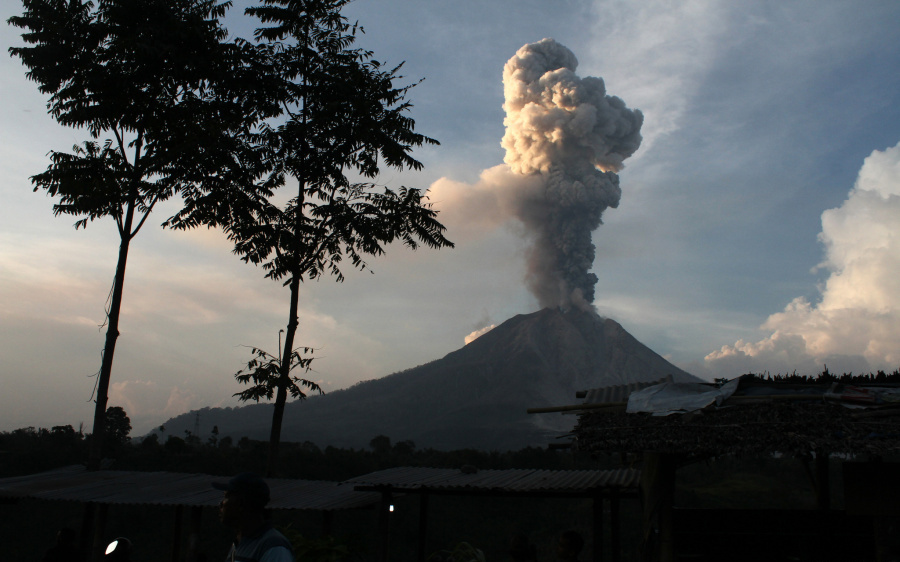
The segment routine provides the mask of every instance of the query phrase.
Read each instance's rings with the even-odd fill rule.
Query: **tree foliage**
[[[227,192],[225,197],[205,195],[189,199],[183,211],[166,223],[178,229],[204,225],[222,227],[242,260],[263,267],[268,278],[281,281],[290,289],[287,329],[279,360],[255,347],[253,359],[237,380],[254,385],[238,395],[244,399],[275,398],[269,457],[270,472],[277,454],[285,402],[288,394],[303,398],[298,384],[314,389],[307,380],[291,377],[292,369],[309,367],[294,345],[298,324],[299,285],[303,281],[330,275],[341,282],[346,261],[355,269],[366,269],[366,257],[382,255],[387,245],[397,241],[410,249],[452,247],[434,210],[420,191],[404,187],[394,190],[372,183],[383,167],[421,169],[421,163],[411,156],[412,148],[438,142],[415,131],[406,96],[413,85],[398,86],[400,66],[386,67],[369,51],[353,46],[361,28],[348,22],[340,13],[347,0],[263,0],[262,4],[245,10],[261,22],[253,43],[266,63],[258,66],[277,73],[270,82],[270,99],[280,108],[277,117],[262,122],[252,138],[263,165],[254,185]],[[282,205],[273,196],[279,188],[295,189],[292,196]]]
[[[342,263],[346,257],[354,268],[366,268],[365,255],[381,255],[386,245],[398,240],[413,250],[421,244],[434,248],[452,247],[426,198],[419,190],[402,187],[396,191],[367,182],[351,182],[347,175],[352,172],[366,178],[376,178],[382,165],[419,170],[423,165],[411,156],[411,148],[438,142],[414,131],[414,121],[406,114],[411,106],[405,97],[413,85],[395,87],[400,66],[387,69],[366,50],[351,47],[359,29],[339,14],[347,0],[265,0],[263,5],[246,10],[268,26],[256,30],[257,47],[268,56],[268,69],[278,69],[279,84],[271,89],[272,100],[282,109],[278,120],[264,122],[255,139],[265,156],[266,172],[253,189],[229,193],[234,199],[198,198],[167,223],[181,229],[202,224],[221,226],[235,245],[234,250],[244,261],[263,266],[267,277],[284,281],[315,279],[327,274],[343,281]],[[297,194],[281,207],[271,198],[275,190],[288,184],[290,179],[298,182]]]
[[[268,98],[258,94],[265,83],[247,78],[259,63],[254,50],[241,42],[227,42],[227,32],[220,21],[230,3],[210,0],[23,0],[24,13],[7,21],[22,30],[25,46],[9,48],[12,56],[19,57],[28,70],[26,74],[48,98],[48,113],[60,124],[86,131],[89,138],[68,152],[51,150],[48,170],[31,177],[35,192],[40,190],[57,199],[53,214],[75,216],[77,229],[94,220],[109,217],[116,221],[120,242],[116,271],[107,312],[108,327],[97,384],[94,435],[103,436],[108,388],[116,342],[129,245],[157,204],[181,192],[192,197],[242,183],[255,169],[245,134],[255,121],[273,113]],[[101,437],[92,441],[91,467],[99,465]]]
[[[112,450],[116,450],[131,440],[130,435],[132,428],[130,419],[125,411],[122,407],[114,406],[108,408],[106,412],[105,421],[106,426],[103,438],[106,439],[108,448]]]
[[[233,395],[244,401],[253,400],[258,402],[262,397],[270,401],[277,391],[280,380],[281,359],[270,354],[262,349],[252,348],[253,357],[248,363],[246,368],[239,371],[235,374],[235,378],[239,383],[252,385],[248,388]],[[292,398],[301,399],[307,397],[301,387],[305,387],[316,392],[323,393],[319,383],[291,375],[287,388]],[[312,348],[301,348],[293,351],[289,360],[291,370],[299,368],[308,373],[313,357],[303,357],[301,353],[312,353]]]

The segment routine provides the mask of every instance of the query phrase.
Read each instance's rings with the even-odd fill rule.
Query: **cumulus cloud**
[[[108,406],[121,406],[131,419],[135,434],[145,432],[159,422],[184,413],[199,406],[198,397],[191,391],[175,386],[171,387],[160,385],[156,381],[146,380],[127,380],[118,382],[111,382],[108,394]]]
[[[705,362],[712,370],[733,375],[750,370],[787,371],[811,371],[826,365],[833,371],[862,371],[897,368],[900,362],[900,246],[900,144],[883,151],[875,151],[866,158],[853,188],[843,204],[822,214],[822,230],[818,237],[825,249],[825,258],[816,268],[830,273],[821,288],[817,303],[798,296],[781,312],[772,314],[762,326],[771,335],[756,343],[739,341],[706,355]]]

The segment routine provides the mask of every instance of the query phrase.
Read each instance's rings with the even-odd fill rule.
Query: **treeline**
[[[613,463],[568,451],[562,452],[536,447],[504,452],[467,449],[444,451],[428,448],[418,449],[413,441],[406,440],[393,442],[387,435],[374,436],[367,449],[322,448],[311,442],[281,444],[276,475],[286,478],[340,481],[371,472],[398,466],[422,466],[442,468],[459,468],[469,465],[482,469],[524,468],[547,469],[594,469]],[[120,427],[107,430],[107,449],[111,456],[103,461],[106,468],[121,470],[186,472],[219,475],[232,475],[243,471],[264,472],[268,443],[244,437],[236,441],[229,437],[219,438],[216,427],[209,435],[199,436],[186,431],[184,436],[168,435],[162,439],[154,433],[140,441],[133,440]],[[28,427],[0,433],[0,477],[33,473],[86,462],[91,436],[68,425],[43,428]],[[108,415],[109,420],[117,420],[117,415]]]
[[[0,432],[0,477],[14,476],[42,471],[69,465],[82,463],[86,461],[92,437],[90,433],[85,433],[81,425],[77,430],[71,425],[46,428],[25,427],[8,432]],[[130,434],[132,427],[126,412],[120,407],[111,407],[106,410],[104,439],[104,450],[115,456],[126,453],[131,444]]]
[[[281,443],[277,477],[339,481],[399,465],[460,469],[471,465],[480,469],[528,468],[543,469],[601,469],[603,461],[574,453],[537,447],[504,452],[469,449],[446,451],[418,447],[411,440],[393,441],[387,436],[377,435],[365,449],[322,448],[312,443]],[[557,533],[573,527],[589,538],[591,506],[589,499],[442,497],[431,499],[428,553],[453,547],[464,540],[483,550],[490,560],[505,560],[509,535],[524,530],[548,559],[554,555],[551,547]],[[113,456],[104,460],[105,468],[117,470],[184,472],[226,476],[246,471],[264,473],[268,442],[245,438],[220,437],[215,428],[209,434],[196,435],[188,431],[179,436],[156,433],[142,440],[126,438],[115,447]],[[0,433],[0,477],[34,473],[87,462],[91,435],[68,425],[49,428],[25,428]],[[16,521],[15,536],[29,537],[30,545],[15,546],[19,549],[43,550],[52,544],[52,533],[59,527],[80,525],[80,511],[70,506],[26,501],[4,507],[0,515]],[[141,546],[141,559],[154,559],[146,545],[167,541],[173,518],[171,510],[150,506],[116,506],[108,531],[109,536],[126,536]],[[374,511],[370,510],[341,511],[334,516],[335,541],[349,550],[348,560],[377,560],[379,541]],[[418,499],[411,496],[397,498],[397,509],[392,518],[392,560],[415,560],[418,528]],[[200,548],[213,559],[222,556],[230,538],[211,508],[203,516]],[[321,532],[321,513],[287,511],[276,513],[276,524],[313,537]],[[636,505],[625,505],[628,534],[636,517]],[[55,517],[47,528],[35,528],[34,521],[45,519],[49,513]]]
[[[852,373],[832,374],[826,365],[822,372],[814,376],[800,375],[795,371],[784,375],[780,374],[773,376],[768,373],[751,374],[744,375],[749,382],[765,382],[807,384],[837,383],[854,385],[889,384],[900,384],[900,368],[889,373],[882,370],[872,373],[855,375]]]

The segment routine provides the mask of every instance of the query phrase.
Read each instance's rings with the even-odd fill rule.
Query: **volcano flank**
[[[394,441],[412,440],[418,448],[508,450],[531,446],[544,446],[573,427],[575,417],[556,414],[528,415],[525,410],[530,407],[576,403],[575,392],[603,386],[657,380],[671,374],[678,382],[699,380],[671,364],[625,331],[619,323],[576,308],[564,312],[556,308],[547,308],[531,314],[515,316],[474,341],[436,361],[378,379],[362,382],[343,390],[287,404],[281,441],[310,441],[320,446],[364,448],[376,435],[386,435]],[[201,409],[201,434],[216,424],[222,436],[268,439],[273,405],[261,404],[233,409]],[[165,422],[170,435],[180,435],[185,429],[193,430],[197,412],[191,412]]]

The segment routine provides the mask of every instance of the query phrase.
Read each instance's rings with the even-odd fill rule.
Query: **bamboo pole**
[[[527,408],[527,413],[531,414],[536,413],[548,413],[574,411],[598,409],[603,409],[624,408],[627,404],[627,402],[615,402],[613,403],[604,403],[582,404],[532,408]]]

